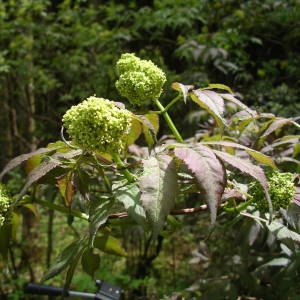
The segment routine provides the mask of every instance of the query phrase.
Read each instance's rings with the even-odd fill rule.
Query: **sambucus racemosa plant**
[[[19,194],[14,196],[9,208],[5,207],[1,210],[2,215],[17,214],[18,208],[29,203],[43,206],[87,221],[88,231],[63,250],[57,261],[44,276],[44,281],[67,269],[66,288],[70,283],[76,266],[81,259],[84,270],[92,276],[99,265],[99,256],[93,252],[94,248],[118,255],[127,255],[119,241],[111,233],[109,228],[114,226],[114,219],[124,217],[130,220],[125,226],[138,225],[146,232],[150,232],[153,240],[159,235],[165,224],[168,215],[194,213],[209,209],[212,225],[216,222],[218,209],[231,213],[252,212],[263,207],[262,219],[269,224],[280,208],[286,208],[296,195],[294,184],[296,177],[289,173],[281,176],[289,181],[288,190],[277,189],[273,188],[273,177],[266,177],[263,168],[273,169],[277,177],[282,175],[277,170],[285,157],[278,147],[285,143],[292,148],[299,140],[299,136],[275,140],[276,134],[284,125],[292,124],[299,128],[294,119],[278,118],[270,114],[259,114],[239,101],[228,87],[220,84],[211,84],[206,88],[196,89],[191,85],[173,83],[172,87],[179,94],[165,106],[159,101],[166,79],[164,72],[150,61],[143,60],[132,54],[123,54],[117,64],[118,79],[115,85],[120,94],[140,109],[147,100],[157,107],[157,111],[150,111],[142,115],[131,112],[121,103],[93,96],[70,108],[63,117],[63,125],[71,140],[66,140],[62,131],[62,142],[56,142],[31,153],[21,155],[9,162],[0,175],[1,180],[6,173],[25,161],[31,170]],[[194,137],[183,138],[169,114],[172,107],[180,101],[186,102],[192,100],[212,118],[214,124],[211,133],[196,133]],[[41,191],[44,183],[56,186],[65,203],[55,203],[36,197],[31,187],[39,187]],[[191,191],[200,195],[203,201],[199,207],[178,207],[181,194],[189,195]],[[173,135],[158,139],[159,125],[162,116]],[[240,189],[235,175],[243,174],[252,179],[249,189]],[[13,224],[8,217],[2,226],[0,239],[8,239]],[[140,147],[135,144],[141,140],[142,135],[148,147]],[[268,154],[273,151],[278,151],[274,161]],[[297,165],[299,161],[295,157],[289,161]],[[1,250],[3,257],[7,256],[7,248]]]

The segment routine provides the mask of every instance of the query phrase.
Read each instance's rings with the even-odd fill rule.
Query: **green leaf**
[[[267,200],[269,205],[270,219],[271,221],[272,217],[273,209],[271,200],[268,191],[268,183],[266,177],[262,168],[244,159],[242,159],[230,154],[216,150],[213,150],[218,157],[223,161],[227,163],[235,168],[239,169],[242,173],[245,173],[251,176],[258,181],[261,185],[264,191]]]
[[[104,201],[105,200],[101,200],[100,204],[99,201],[95,201],[91,204],[89,221],[90,223],[89,227],[90,237],[90,244],[93,245],[97,232],[101,225],[102,225],[106,222],[108,218],[111,213],[111,209],[113,205],[113,201],[109,199],[109,200]]]
[[[72,262],[74,258],[79,253],[82,248],[86,246],[86,241],[87,241],[86,237],[84,237],[80,239],[73,242],[64,249],[61,253],[57,259],[56,263],[50,267],[50,268],[43,277],[42,281],[45,281],[55,276],[61,272],[69,266]]]
[[[156,136],[158,132],[159,128],[159,118],[157,114],[145,114],[143,117],[143,133],[145,137],[147,143],[150,148],[156,143]]]
[[[119,240],[114,237],[110,235],[101,235],[103,236],[99,236],[95,237],[94,243],[94,247],[106,253],[107,253],[120,256],[127,256],[127,254],[125,250],[123,248]]]
[[[142,125],[139,119],[134,117],[132,119],[131,127],[130,131],[127,136],[127,145],[130,145],[134,143],[140,136],[142,132]]]
[[[99,267],[100,265],[100,257],[98,254],[94,254],[92,248],[87,248],[83,253],[81,260],[81,262],[83,270],[93,278],[95,273]]]
[[[225,141],[218,141],[214,142],[204,142],[201,144],[210,145],[219,145],[225,147],[231,147],[245,150],[252,158],[259,162],[269,166],[275,169],[277,169],[277,168],[272,158],[258,151],[252,149],[243,145],[237,143]]]
[[[81,257],[87,246],[85,243],[78,251],[74,256],[72,260],[70,261],[66,276],[66,279],[64,285],[63,294],[64,294],[68,291],[73,277],[77,266]]]
[[[42,162],[42,158],[43,156],[42,154],[38,154],[36,155],[35,155],[31,157],[27,160],[26,159],[25,166],[25,172],[27,175],[37,166]]]
[[[217,208],[219,207],[226,183],[226,175],[224,167],[220,162],[212,150],[209,148],[200,144],[192,148],[184,147],[179,147],[174,149],[174,154],[184,163],[194,176],[197,181],[197,183],[203,193],[206,202],[207,202],[210,209],[211,218],[211,222],[214,223],[216,219],[217,213]]]
[[[186,104],[186,100],[188,95],[189,90],[190,90],[195,86],[191,85],[184,85],[180,83],[176,82],[172,83],[171,87],[175,90],[176,90],[182,93],[183,99],[183,100]]]
[[[272,157],[266,155],[260,152],[249,148],[250,149],[245,149],[248,154],[254,159],[258,162],[269,166],[273,168],[273,169],[277,169],[277,167],[274,162]]]
[[[37,150],[29,153],[18,156],[11,160],[4,168],[0,174],[0,181],[1,181],[4,175],[11,170],[25,161],[34,156],[44,153],[51,152],[57,149],[58,148],[41,148]]]
[[[146,215],[144,210],[140,203],[140,192],[139,188],[136,184],[132,183],[134,184],[120,186],[116,184],[114,185],[113,186],[113,194],[116,200],[122,203],[127,211],[128,211],[129,216],[139,224],[139,225],[144,226],[145,224],[146,219]]]
[[[178,186],[175,162],[170,156],[164,154],[160,154],[147,159],[143,160],[143,164],[144,170],[142,175],[139,180],[139,184],[141,193],[141,201],[142,205],[146,211],[146,213],[150,220],[153,231],[153,235],[156,236],[163,227],[166,218],[173,206],[178,192]]]
[[[231,88],[223,84],[209,84],[208,87],[204,88],[202,88],[202,90],[209,89],[216,89],[225,90],[232,94],[233,94],[233,91],[230,89]]]
[[[216,97],[218,96],[212,98],[212,95],[209,96],[209,95],[200,89],[197,90],[193,90],[190,94],[191,99],[195,102],[202,108],[208,111],[215,119],[219,127],[222,128],[227,125],[226,124],[226,123],[222,116],[222,115],[224,108],[224,102],[219,100],[223,98]],[[210,91],[211,92],[215,94],[213,95],[217,95],[217,93]],[[217,99],[217,101],[214,100]]]

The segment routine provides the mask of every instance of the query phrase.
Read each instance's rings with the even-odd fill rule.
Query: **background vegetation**
[[[0,123],[1,132],[0,167],[16,155],[29,152],[58,139],[62,116],[69,107],[94,94],[117,101],[121,99],[114,86],[117,75],[113,67],[123,52],[134,52],[142,58],[151,59],[167,73],[168,80],[167,87],[175,81],[203,87],[210,83],[222,83],[231,87],[245,103],[259,111],[268,111],[284,117],[295,116],[300,110],[299,92],[300,70],[300,6],[297,0],[201,1],[197,0],[157,1],[83,1],[11,0],[0,2],[0,102],[1,106]],[[121,285],[128,293],[128,297],[137,294],[153,299],[182,296],[206,299],[236,299],[239,295],[252,296],[263,299],[296,299],[300,289],[298,270],[300,259],[298,248],[276,240],[267,231],[261,230],[252,221],[220,215],[212,237],[207,239],[208,214],[204,213],[199,216],[178,217],[180,224],[173,220],[177,229],[164,240],[149,257],[148,265],[140,265],[144,253],[137,253],[126,259],[122,258],[118,260],[108,255],[103,256],[96,277]],[[2,295],[10,293],[12,298],[20,298],[23,283],[29,280],[38,280],[52,260],[73,236],[82,230],[80,222],[73,223],[69,220],[70,227],[61,225],[66,223],[64,217],[58,214],[50,215],[48,210],[37,211],[32,207],[23,211],[23,226],[14,245],[15,269],[10,272],[2,271],[0,285]],[[209,130],[210,122],[203,113],[195,112],[195,107],[190,104],[177,108],[172,114],[185,138],[196,130]],[[6,179],[12,192],[16,192],[24,180],[24,168],[19,168]],[[137,232],[119,232],[127,235],[125,248],[131,253],[138,251],[136,245],[143,242]],[[93,290],[93,281],[86,275],[79,275],[73,282],[75,289]],[[281,166],[285,171],[299,172],[299,165],[287,163]],[[289,220],[297,231],[299,225],[297,217],[299,209],[294,207],[294,219]],[[294,160],[299,158],[299,144],[296,140],[294,156]],[[53,237],[53,248],[48,249],[46,241]],[[61,286],[62,279],[58,277],[52,282]],[[170,89],[165,95],[166,99],[175,92]],[[265,265],[273,260],[277,259],[269,269]],[[46,196],[51,198],[53,191],[49,190]],[[146,273],[141,272],[141,267],[148,268]],[[58,234],[52,235],[49,227]],[[163,126],[160,132],[166,133]]]

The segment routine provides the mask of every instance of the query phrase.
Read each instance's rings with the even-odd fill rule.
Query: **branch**
[[[208,205],[204,204],[199,207],[193,208],[187,208],[183,209],[173,210],[170,211],[170,215],[177,215],[192,214],[202,211],[204,211],[208,209]]]
[[[205,204],[195,208],[189,208],[173,210],[170,211],[170,215],[178,215],[193,214],[199,212],[204,211],[208,209],[208,206]],[[122,213],[111,214],[108,218],[112,219],[117,218],[121,218],[128,217],[128,213],[126,212],[120,212]]]

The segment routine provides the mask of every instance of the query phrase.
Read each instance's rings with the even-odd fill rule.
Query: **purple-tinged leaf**
[[[268,182],[266,177],[262,168],[244,159],[239,158],[233,155],[223,152],[217,150],[213,150],[214,152],[219,158],[221,160],[237,169],[239,169],[241,172],[249,175],[258,181],[261,185],[264,191],[267,200],[269,205],[270,219],[272,219],[272,215],[273,211],[272,203],[268,192],[269,187],[268,186]]]
[[[262,138],[263,138],[269,135],[273,132],[283,127],[283,126],[292,122],[292,119],[288,118],[275,118],[273,122],[268,127],[261,137]]]
[[[209,90],[202,90],[202,93],[212,100],[213,102],[214,103],[215,103],[218,110],[221,115],[224,113],[225,106],[224,105],[224,101],[222,97],[220,97],[220,96],[217,92]]]
[[[265,146],[265,147],[260,150],[262,153],[266,153],[274,150],[275,148],[283,146],[286,148],[294,147],[299,141],[300,135],[294,135],[292,136],[285,136],[277,140],[276,140],[272,143]]]
[[[32,170],[29,174],[27,178],[27,180],[17,198],[16,201],[19,201],[25,194],[27,190],[32,184],[36,182],[44,176],[49,172],[55,168],[61,165],[62,165],[62,163],[61,159],[70,159],[74,157],[79,156],[82,152],[82,150],[73,150],[66,153],[56,153],[50,157]]]
[[[215,119],[219,127],[223,128],[226,124],[226,123],[222,116],[223,106],[224,105],[218,106],[218,103],[216,103],[209,97],[200,89],[197,90],[193,90],[190,94],[191,99],[196,103],[202,108],[208,111]]]
[[[208,145],[217,145],[227,148],[225,147],[230,147],[234,148],[241,149],[245,150],[252,158],[261,163],[269,166],[275,169],[277,168],[272,158],[258,151],[252,149],[243,145],[237,143],[225,141],[217,141],[213,142],[203,142],[203,144]]]
[[[259,222],[255,222],[250,228],[248,236],[248,242],[249,246],[252,246],[258,237],[259,234],[263,228],[262,224]]]
[[[300,187],[296,187],[296,191],[293,197],[294,204],[295,202],[299,207],[300,205]]]
[[[176,168],[174,161],[170,156],[164,154],[160,154],[155,157],[151,157],[142,161],[143,163],[144,171],[139,180],[139,184],[141,193],[141,202],[151,223],[153,230],[153,236],[157,235],[163,226],[166,218],[173,206],[178,192],[178,186]]]
[[[35,151],[25,154],[23,154],[14,158],[5,166],[0,175],[0,181],[1,181],[4,175],[11,170],[25,161],[32,157],[36,155],[54,151],[60,147],[55,147],[53,148],[41,148]]]
[[[217,208],[219,207],[226,183],[226,178],[225,169],[211,149],[205,146],[199,144],[195,147],[191,148],[184,147],[180,148],[180,147],[174,149],[175,156],[182,160],[187,167],[195,177],[200,188],[204,195],[205,199],[210,209],[211,217],[211,222],[214,223],[216,219],[217,213]]]
[[[272,232],[276,238],[277,239],[281,241],[283,241],[292,240],[293,242],[300,243],[300,235],[296,232],[291,230],[283,224],[275,220],[271,221],[273,222],[268,222],[268,221],[252,214],[250,214],[246,212],[241,212],[241,215],[251,218],[260,223],[262,222],[266,224],[266,226],[270,232]]]
[[[244,194],[240,191],[236,189],[231,189],[225,188],[225,189],[222,195],[222,202],[224,201],[228,201],[230,199],[234,199],[245,200]]]
[[[239,100],[238,99],[233,96],[235,95],[229,94],[218,94],[224,99],[230,101],[236,104],[243,109],[253,117],[257,116],[257,112],[251,109]]]
[[[296,233],[298,232],[293,231],[288,228],[283,224],[277,221],[273,221],[269,224],[266,224],[266,225],[271,232],[275,235],[278,240],[292,240],[295,242],[300,243],[300,234]]]
[[[256,270],[259,270],[270,267],[286,267],[289,263],[290,265],[291,259],[284,257],[278,257],[280,258],[275,258],[268,262],[264,264],[259,266]]]
[[[232,94],[233,94],[233,93],[230,87],[227,86],[223,84],[209,84],[208,87],[204,88],[201,89],[203,90],[210,89],[214,89],[225,90]]]
[[[296,159],[289,156],[285,157],[287,156],[281,156],[277,159],[278,163],[288,162],[290,163],[294,163],[297,167],[297,164],[300,168],[300,161]]]
[[[186,98],[187,100],[189,90],[190,90],[195,86],[191,85],[184,85],[180,83],[176,82],[172,83],[172,88],[182,93],[183,99],[186,104]]]

